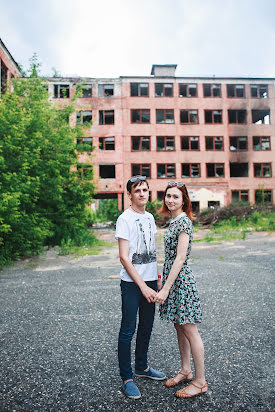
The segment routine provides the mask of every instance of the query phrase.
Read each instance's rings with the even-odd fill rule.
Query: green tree
[[[71,127],[68,120],[75,110],[72,101],[59,107],[48,102],[47,82],[38,77],[39,66],[35,56],[32,60],[28,78],[18,78],[13,80],[13,91],[5,93],[0,104],[0,266],[17,257],[27,255],[39,253],[44,245],[60,244],[62,240],[73,239],[86,229],[87,212],[85,206],[90,200],[94,192],[94,184],[78,174],[76,169],[77,161],[76,140],[85,134],[82,126]]]

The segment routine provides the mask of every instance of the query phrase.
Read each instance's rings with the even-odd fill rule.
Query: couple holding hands
[[[207,385],[204,372],[204,346],[196,325],[202,321],[201,307],[195,280],[188,262],[191,250],[193,236],[191,203],[185,184],[181,182],[169,182],[165,190],[161,212],[171,217],[169,226],[164,236],[165,256],[162,277],[158,272],[156,256],[155,241],[156,228],[153,216],[145,210],[149,195],[149,186],[145,176],[133,176],[127,183],[127,193],[131,201],[131,206],[119,216],[116,226],[116,239],[118,239],[120,260],[122,264],[121,275],[122,317],[118,343],[118,355],[122,389],[125,395],[132,399],[139,399],[141,395],[139,390],[133,379],[133,374],[131,364],[131,341],[136,329],[137,315],[139,312],[135,354],[135,376],[161,381],[166,379],[165,373],[159,371],[148,366],[147,356],[155,311],[155,302],[159,303],[159,312],[161,319],[172,322],[176,330],[181,361],[181,369],[174,377],[166,380],[165,386],[169,388],[184,383],[190,383],[175,393],[178,398],[189,398],[207,392]],[[193,359],[195,372],[194,377],[191,368],[191,353]]]

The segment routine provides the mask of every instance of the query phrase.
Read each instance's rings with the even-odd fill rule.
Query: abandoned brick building
[[[8,86],[10,81],[13,77],[17,77],[21,75],[19,66],[17,64],[1,39],[0,40],[0,91],[0,95],[2,95],[6,90],[7,86]]]
[[[126,183],[130,176],[138,174],[147,176],[150,186],[150,200],[162,199],[163,192],[169,180],[184,181],[188,188],[194,210],[201,210],[210,206],[227,205],[233,201],[241,201],[275,203],[275,103],[274,78],[214,77],[175,77],[176,65],[152,65],[151,76],[121,76],[117,78],[72,78],[56,77],[48,78],[49,99],[62,105],[74,96],[76,85],[81,82],[85,83],[82,96],[76,100],[77,113],[71,119],[71,124],[91,122],[88,134],[77,142],[79,150],[79,171],[84,178],[90,174],[89,169],[93,166],[97,189],[96,198],[117,198],[119,208],[127,208],[129,203],[125,188]]]

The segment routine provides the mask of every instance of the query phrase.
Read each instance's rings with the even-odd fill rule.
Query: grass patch
[[[69,238],[62,240],[59,250],[58,254],[63,256],[71,254],[78,256],[93,255],[97,255],[101,252],[101,247],[113,245],[111,243],[100,240],[95,236],[94,232],[85,231],[85,232],[80,233],[78,237],[74,239]]]

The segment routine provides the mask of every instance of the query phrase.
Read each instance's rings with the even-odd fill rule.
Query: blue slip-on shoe
[[[141,394],[138,388],[134,382],[132,381],[128,381],[125,385],[122,381],[122,389],[124,393],[128,398],[133,399],[137,399],[141,398]]]
[[[148,371],[145,371],[135,370],[135,376],[140,377],[141,377],[147,378],[155,380],[161,380],[159,381],[166,379],[166,375],[164,373],[154,369],[150,367]]]

